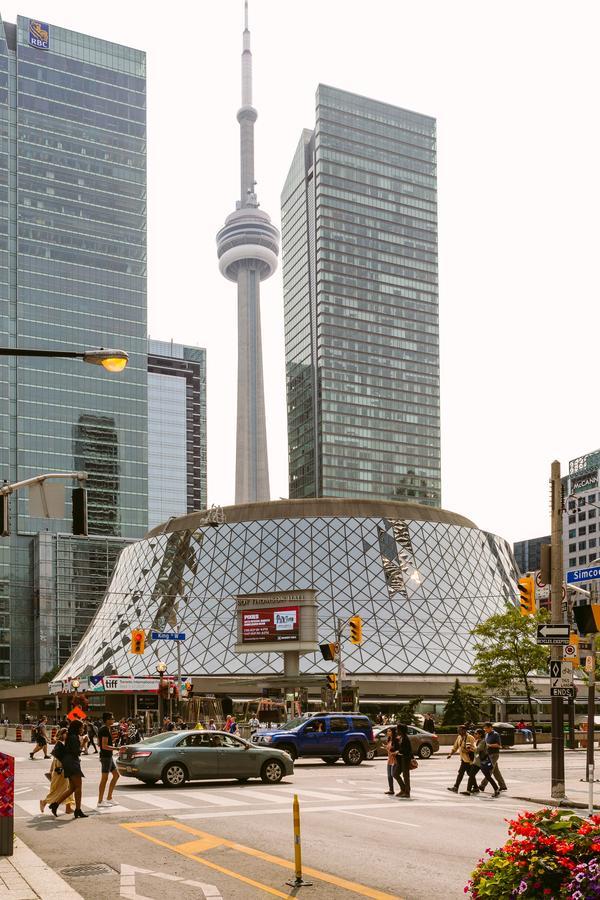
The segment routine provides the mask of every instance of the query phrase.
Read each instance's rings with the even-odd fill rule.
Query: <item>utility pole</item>
[[[563,581],[562,544],[562,527],[563,519],[560,462],[554,461],[551,466],[551,623],[558,624],[563,623],[562,600]],[[563,799],[565,795],[563,706],[562,697],[551,697],[552,740],[551,747],[551,796],[555,799]],[[551,661],[562,660],[563,654],[561,645],[551,645]]]
[[[590,637],[591,646],[592,666],[589,672],[588,687],[588,722],[587,739],[586,762],[586,775],[588,783],[588,800],[589,813],[590,817],[594,813],[593,804],[595,769],[594,749],[595,727],[595,680],[596,658],[596,635],[592,634]]]

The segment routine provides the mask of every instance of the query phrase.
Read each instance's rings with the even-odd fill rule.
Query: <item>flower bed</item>
[[[545,808],[535,812],[525,812],[509,822],[509,840],[498,850],[486,850],[487,857],[480,860],[464,890],[474,900],[509,900],[509,898],[551,900],[585,900],[600,897],[600,816],[595,815],[588,819],[575,815],[572,811]]]

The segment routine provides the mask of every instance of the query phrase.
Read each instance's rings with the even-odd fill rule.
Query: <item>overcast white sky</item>
[[[551,459],[559,458],[565,471],[568,460],[600,446],[597,403],[598,355],[597,212],[600,207],[598,171],[598,4],[594,2],[423,0],[249,0],[254,62],[254,102],[260,112],[256,128],[256,173],[260,203],[279,226],[279,194],[302,128],[314,126],[314,94],[319,81],[437,117],[438,126],[443,506],[512,541],[549,533],[548,477]],[[149,330],[152,337],[202,345],[208,349],[209,503],[233,503],[234,472],[236,344],[235,287],[218,274],[214,237],[238,197],[238,130],[243,0],[150,5],[142,0],[107,0],[92,4],[61,0],[40,0],[29,8],[5,0],[0,9],[4,20],[14,22],[18,13],[147,51],[148,57],[148,142]],[[288,495],[281,272],[262,285],[263,334],[272,498]]]

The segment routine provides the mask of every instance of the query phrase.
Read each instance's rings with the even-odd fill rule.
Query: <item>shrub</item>
[[[535,812],[524,812],[509,822],[509,840],[498,850],[486,850],[487,857],[480,860],[464,890],[475,900],[506,900],[517,897],[519,900],[573,898],[572,882],[594,885],[599,882],[596,854],[600,853],[600,815],[584,819],[567,810],[544,808]],[[592,886],[587,894],[578,887],[582,899],[600,897],[600,887],[596,895]]]

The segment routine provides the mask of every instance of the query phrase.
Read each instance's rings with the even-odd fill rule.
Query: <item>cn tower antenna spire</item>
[[[217,235],[217,249],[221,274],[237,285],[238,307],[238,377],[236,455],[236,504],[270,500],[266,432],[260,314],[260,283],[276,271],[279,248],[279,233],[267,213],[260,209],[256,196],[254,172],[254,126],[258,114],[252,103],[252,58],[248,17],[248,0],[244,1],[243,44],[241,66],[241,106],[237,113],[240,130],[240,199]]]

